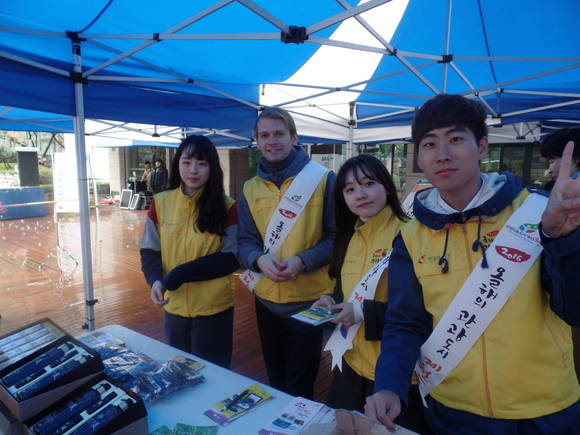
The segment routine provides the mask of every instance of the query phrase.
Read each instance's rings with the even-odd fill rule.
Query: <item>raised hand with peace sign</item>
[[[556,238],[568,235],[577,229],[580,225],[580,178],[574,180],[570,177],[573,159],[574,142],[570,141],[567,144],[563,152],[558,174],[555,184],[551,192],[547,206],[542,216],[541,221],[544,233],[551,238]]]

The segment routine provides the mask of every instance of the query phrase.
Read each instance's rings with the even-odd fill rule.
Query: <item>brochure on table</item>
[[[207,365],[201,371],[205,378],[204,382],[192,388],[186,388],[147,406],[148,416],[148,426],[150,431],[163,426],[173,428],[179,422],[194,426],[212,426],[217,424],[203,413],[218,402],[239,392],[256,383],[256,381],[218,366],[210,362],[201,360]],[[256,433],[280,414],[293,397],[263,384],[258,385],[274,397],[245,415],[225,426],[219,428],[219,434]],[[107,325],[99,330],[119,339],[125,343],[127,347],[141,352],[154,359],[161,360],[168,360],[177,355],[189,356],[194,359],[200,359],[196,356],[188,354],[158,341],[121,326],[117,325]]]

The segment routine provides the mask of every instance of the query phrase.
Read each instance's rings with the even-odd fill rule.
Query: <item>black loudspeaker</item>
[[[28,149],[24,148],[17,148],[17,157],[20,187],[31,186],[37,186],[40,184],[37,152],[36,148],[32,148]]]

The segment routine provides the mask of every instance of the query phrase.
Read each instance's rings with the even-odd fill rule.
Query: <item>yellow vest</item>
[[[328,268],[325,266],[308,273],[300,273],[296,280],[277,283],[263,275],[254,288],[254,293],[259,297],[272,302],[279,303],[301,302],[318,299],[323,293],[332,287],[332,281],[328,275]],[[326,172],[288,236],[278,251],[277,256],[282,259],[291,257],[307,250],[320,241],[323,236],[323,224],[324,196],[328,172]],[[284,181],[280,189],[273,183],[256,176],[244,184],[243,193],[257,228],[263,240],[268,224],[282,197],[294,179],[292,176]]]
[[[341,271],[341,277],[344,300],[347,301],[355,287],[371,268],[375,266],[391,249],[393,241],[403,223],[394,214],[388,204],[383,210],[363,224],[359,221],[349,243]],[[375,365],[380,352],[380,341],[369,341],[365,339],[364,328],[364,320],[353,340],[353,347],[344,354],[344,358],[352,369],[358,374],[374,382],[375,376]],[[374,298],[375,301],[387,302],[387,272],[385,271],[379,280]]]
[[[165,275],[175,267],[182,264],[220,251],[221,236],[205,232],[199,232],[195,224],[198,214],[196,207],[197,198],[201,195],[201,189],[189,197],[182,193],[181,188],[177,188],[155,195],[155,202],[161,246],[163,273]],[[169,303],[163,307],[169,313],[185,317],[192,317],[212,315],[226,310],[234,305],[234,297],[233,292],[234,286],[232,274],[207,281],[185,283],[175,290],[165,292],[165,297],[169,299]],[[235,203],[231,198],[226,196],[226,202],[228,209]]]
[[[538,259],[521,281],[507,302],[464,358],[442,383],[431,392],[432,397],[446,406],[483,416],[504,419],[530,419],[559,411],[578,401],[580,390],[574,368],[570,327],[549,308],[548,294],[541,288],[540,271],[540,259]],[[422,287],[425,308],[433,317],[434,328],[482,255],[480,251],[472,252],[472,244],[477,238],[478,219],[471,219],[465,225],[455,224],[450,226],[447,253],[449,272],[443,275],[438,261],[442,254],[445,242],[445,230],[433,230],[414,220],[402,227],[402,236],[413,264],[415,273]],[[489,246],[501,228],[529,194],[523,190],[516,199],[498,215],[484,220],[481,227],[481,239],[485,246]]]

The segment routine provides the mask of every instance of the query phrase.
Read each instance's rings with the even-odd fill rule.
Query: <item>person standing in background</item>
[[[151,190],[150,185],[150,179],[153,171],[151,162],[147,160],[144,163],[145,168],[143,174],[140,180],[146,184],[146,190]]]
[[[155,193],[163,192],[166,188],[168,179],[168,172],[164,165],[163,159],[155,159],[155,168],[152,173],[150,179],[150,189]]]

